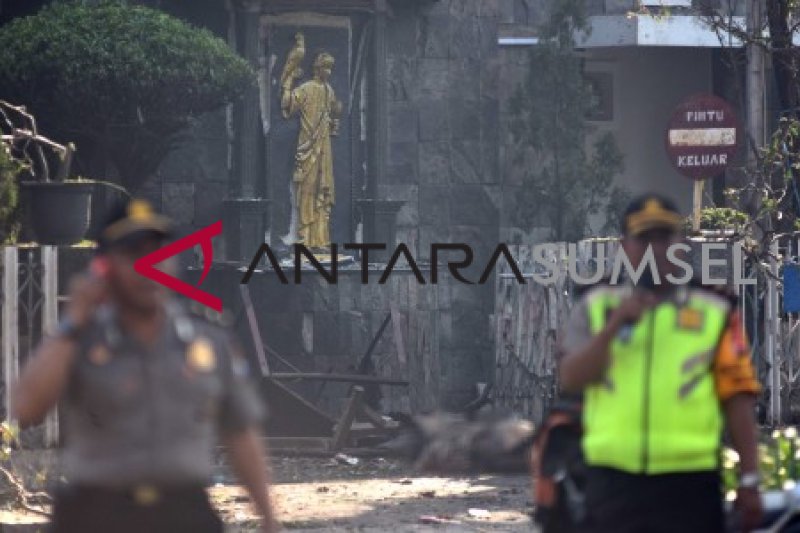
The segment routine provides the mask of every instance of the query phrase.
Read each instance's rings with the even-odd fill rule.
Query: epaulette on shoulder
[[[187,309],[189,315],[193,318],[203,323],[222,328],[230,327],[231,323],[231,319],[229,313],[225,311],[221,313],[196,302],[192,302]]]

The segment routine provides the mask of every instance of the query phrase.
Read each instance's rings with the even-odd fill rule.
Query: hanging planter
[[[8,149],[22,154],[22,158],[29,163],[26,167],[28,173],[37,180],[20,181],[20,194],[26,219],[21,233],[34,239],[40,244],[53,245],[68,245],[82,240],[89,226],[92,194],[96,182],[85,180],[67,180],[75,147],[71,142],[66,147],[38,134],[35,118],[22,106],[16,106],[0,100],[0,115],[4,120],[0,139]],[[45,148],[58,154],[60,161],[58,172],[55,180],[50,179],[48,159],[45,154]]]
[[[15,130],[15,136],[26,136],[37,143],[37,151],[41,164],[42,181],[24,181],[20,183],[22,197],[27,206],[27,222],[37,243],[47,245],[70,245],[82,240],[89,226],[91,210],[91,197],[96,182],[89,180],[66,180],[70,168],[74,147],[73,143],[63,146],[37,134],[34,128],[30,130]],[[50,180],[47,162],[41,149],[41,144],[59,153],[61,162],[56,180]],[[31,116],[31,123],[35,125]]]

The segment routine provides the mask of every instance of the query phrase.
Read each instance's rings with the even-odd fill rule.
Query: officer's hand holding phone
[[[88,324],[99,305],[105,300],[107,293],[107,283],[106,279],[110,268],[107,258],[100,256],[95,256],[89,266],[89,273],[75,277],[70,283],[69,296],[69,302],[66,314],[73,327],[82,328]]]
[[[612,315],[610,320],[614,327],[619,328],[625,325],[633,325],[637,323],[645,311],[655,306],[658,302],[658,298],[652,291],[638,288],[633,290],[631,294],[621,302]]]

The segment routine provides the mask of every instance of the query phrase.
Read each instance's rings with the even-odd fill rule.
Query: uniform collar
[[[662,297],[660,303],[670,302],[679,307],[686,305],[689,295],[689,287],[685,284],[679,285],[671,285],[670,290],[662,293],[657,294]],[[631,294],[636,287],[630,279],[626,277],[625,281],[621,284],[625,291],[626,295]]]
[[[195,326],[191,318],[185,308],[173,299],[168,299],[165,306],[168,322],[173,329],[176,335],[182,342],[189,343],[195,336]]]

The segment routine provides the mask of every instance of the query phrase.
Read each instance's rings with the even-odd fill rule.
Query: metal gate
[[[507,262],[498,263],[494,317],[495,327],[495,369],[493,389],[495,403],[501,407],[531,418],[539,423],[557,394],[556,342],[558,333],[568,318],[577,286],[570,278],[568,264],[570,245],[556,242],[543,252],[544,263],[559,265],[558,275],[551,277],[552,283],[541,283],[533,279],[533,274],[548,275],[541,258],[533,259],[534,245],[509,246],[525,282],[521,283]],[[618,242],[612,239],[582,241],[573,245],[577,270],[581,276],[588,277],[597,270],[600,257],[599,250],[603,250],[603,272],[609,271]]]
[[[2,411],[4,419],[8,419],[12,383],[17,379],[21,362],[25,361],[45,332],[54,331],[58,318],[58,249],[53,246],[3,246],[2,251],[2,283],[0,287],[0,296],[2,300],[0,324],[0,348],[2,352]],[[58,421],[56,412],[52,411],[45,420],[43,442],[47,447],[58,443]]]

